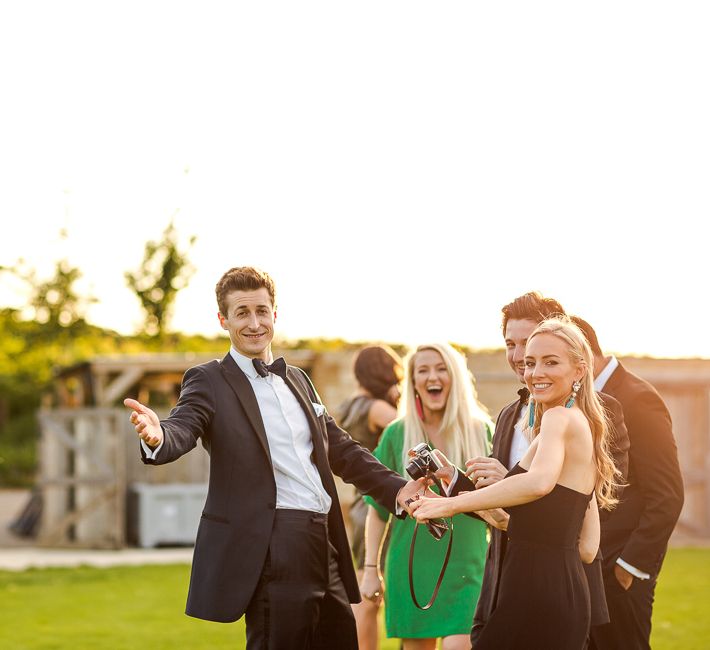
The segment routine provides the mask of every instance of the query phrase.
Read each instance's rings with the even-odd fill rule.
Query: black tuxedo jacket
[[[602,522],[601,545],[605,563],[614,563],[619,556],[632,566],[655,577],[664,557],[668,541],[682,509],[684,493],[670,415],[662,399],[652,385],[629,371],[619,364],[604,386],[604,391],[617,399],[622,406],[630,440],[628,482],[618,505]]]
[[[490,528],[491,536],[484,571],[482,586],[473,622],[472,637],[474,643],[495,607],[507,538],[505,532],[495,528]],[[519,399],[504,407],[497,418],[491,456],[508,466],[515,425],[520,418],[522,409],[526,406],[529,392],[523,388],[518,391]],[[629,439],[621,406],[617,400],[605,393],[599,393],[613,425],[612,452],[617,467],[625,477],[628,466]],[[600,624],[609,620],[601,572],[601,554],[593,564],[584,566],[589,584],[592,607],[592,624]],[[472,489],[472,483],[461,476],[451,491],[452,495],[460,491]]]
[[[209,488],[196,539],[186,613],[198,618],[222,622],[235,621],[243,615],[257,585],[268,550],[276,504],[276,486],[266,433],[256,398],[248,379],[228,353],[224,358],[191,368],[185,374],[178,403],[163,422],[164,442],[156,460],[142,459],[146,464],[162,464],[175,460],[195,447],[199,438],[210,456]],[[391,510],[395,509],[397,492],[407,481],[385,467],[341,429],[327,413],[318,417],[312,404],[321,402],[303,370],[288,366],[286,382],[305,412],[311,431],[313,443],[313,460],[332,502],[328,518],[328,532],[331,543],[338,552],[339,571],[350,600],[358,603],[360,596],[333,476],[338,475]]]

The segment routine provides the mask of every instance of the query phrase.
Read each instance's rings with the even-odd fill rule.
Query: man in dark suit
[[[195,447],[199,438],[210,455],[209,489],[196,540],[186,613],[193,617],[228,623],[246,614],[247,649],[334,648],[357,649],[357,638],[350,602],[358,602],[360,597],[333,476],[338,475],[394,512],[421,487],[388,470],[337,425],[322,405],[305,372],[278,359],[272,363],[271,346],[276,316],[274,283],[266,273],[250,267],[238,267],[227,271],[216,286],[220,325],[230,334],[231,350],[224,358],[188,369],[184,377],[179,400],[167,419],[160,421],[152,410],[132,399],[124,402],[132,411],[130,417],[140,437],[143,462],[151,465],[172,462]]]
[[[530,444],[524,432],[529,392],[523,387],[518,392],[518,399],[503,408],[497,419],[491,457],[469,460],[467,473],[474,482],[476,487],[485,487],[502,479],[506,474],[524,455]],[[502,328],[505,340],[507,361],[520,382],[524,383],[524,362],[527,339],[541,321],[547,318],[566,313],[559,302],[535,292],[531,292],[517,298],[502,309]],[[471,637],[474,648],[481,631],[495,608],[500,577],[505,553],[507,537],[505,532],[494,528],[491,532],[481,591],[474,617]],[[603,403],[610,415],[614,428],[612,451],[617,468],[625,475],[627,467],[627,453],[629,442],[620,405],[614,398],[601,394]],[[584,565],[589,586],[592,611],[591,624],[595,626],[609,621],[607,609],[602,578],[601,555],[592,564]],[[461,476],[451,491],[451,495],[470,488]]]
[[[668,542],[682,509],[684,493],[670,415],[662,399],[651,384],[630,372],[613,356],[604,356],[595,332],[587,322],[574,316],[573,321],[582,329],[590,344],[594,357],[595,388],[613,396],[621,403],[630,439],[628,484],[616,508],[610,512],[601,514],[601,548],[604,560],[604,576],[610,622],[592,630],[592,648],[599,650],[633,650],[650,649],[651,618],[655,587],[666,551]]]

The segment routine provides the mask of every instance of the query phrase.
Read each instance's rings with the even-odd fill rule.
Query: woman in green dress
[[[364,573],[361,585],[362,597],[380,603],[384,593],[386,605],[385,616],[387,635],[403,639],[403,650],[427,650],[435,648],[438,638],[443,638],[442,647],[446,650],[470,648],[469,634],[480,590],[487,546],[486,524],[479,519],[457,514],[454,519],[454,537],[451,555],[437,599],[430,609],[423,611],[415,606],[410,597],[408,563],[410,545],[415,524],[413,519],[392,519],[391,539],[385,565],[384,588],[378,567],[378,550],[387,525],[389,513],[368,498]],[[433,447],[462,468],[469,458],[488,455],[493,424],[476,397],[473,380],[462,355],[446,344],[420,345],[406,360],[403,416],[384,430],[374,454],[381,462],[404,476],[409,450],[423,441]],[[417,536],[414,566],[414,587],[419,603],[427,602],[435,586],[448,544],[448,534],[438,542],[423,528]]]

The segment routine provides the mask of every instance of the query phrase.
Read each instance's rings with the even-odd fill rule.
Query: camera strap
[[[415,592],[413,582],[413,565],[415,544],[419,523],[415,524],[414,530],[410,546],[409,561],[408,567],[409,569],[409,585],[411,597],[414,604],[417,608],[424,611],[429,609],[433,604],[437,597],[449,559],[452,547],[453,537],[453,517],[450,522],[449,529],[450,534],[447,548],[444,560],[435,586],[431,597],[427,604],[423,606],[418,602]]]

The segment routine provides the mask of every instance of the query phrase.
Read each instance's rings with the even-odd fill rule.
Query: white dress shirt
[[[520,416],[514,427],[509,459],[508,469],[512,469],[513,466],[520,461],[527,451],[531,443],[524,430],[528,416],[528,408],[523,405]]]
[[[599,392],[602,391],[608,380],[619,365],[618,359],[613,354],[605,367],[594,380],[594,389]],[[640,579],[650,579],[650,574],[644,572],[626,562],[620,557],[615,562],[634,576]]]
[[[603,392],[604,387],[614,371],[618,368],[619,364],[618,359],[612,355],[604,369],[597,376],[594,381],[594,389],[598,392]]]
[[[318,471],[311,459],[313,444],[307,418],[299,402],[281,377],[272,373],[265,377],[258,376],[251,359],[241,354],[232,347],[230,351],[231,356],[248,379],[254,391],[266,432],[277,491],[276,508],[294,509],[325,513],[329,512],[332,500],[324,488]],[[156,458],[163,444],[152,450],[141,440],[147,458]]]

